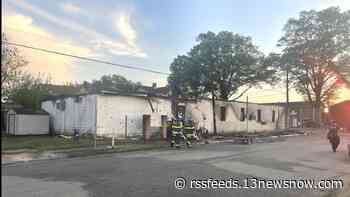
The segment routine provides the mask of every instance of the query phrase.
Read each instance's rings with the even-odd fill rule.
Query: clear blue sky
[[[79,0],[73,1],[11,0],[3,0],[2,5],[3,27],[11,40],[40,47],[69,52],[74,54],[97,58],[123,64],[136,65],[167,72],[174,57],[187,52],[195,43],[196,36],[201,32],[226,30],[252,37],[254,42],[266,54],[275,50],[277,41],[281,35],[283,26],[290,17],[297,17],[300,10],[321,9],[331,6],[340,6],[343,10],[350,9],[350,0],[246,0],[242,1],[226,0],[209,1],[193,0],[166,1],[162,0],[132,1],[91,1]],[[33,59],[29,67],[34,72],[49,72],[57,82],[65,80],[85,80],[98,79],[101,75],[114,73],[121,74],[132,80],[149,84],[154,81],[164,85],[167,77],[91,63],[69,59],[57,58],[40,53],[25,50],[23,54]]]

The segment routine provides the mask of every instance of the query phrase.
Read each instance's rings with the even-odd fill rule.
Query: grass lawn
[[[39,152],[43,151],[52,150],[60,150],[76,148],[91,147],[88,151],[77,150],[75,151],[71,151],[73,155],[88,154],[94,154],[95,151],[96,154],[104,152],[106,153],[111,152],[121,152],[139,150],[156,149],[154,148],[168,147],[164,143],[157,141],[145,144],[140,141],[136,141],[132,142],[123,140],[117,140],[115,143],[114,149],[106,150],[105,149],[99,150],[92,150],[94,146],[94,141],[92,137],[81,137],[78,143],[73,142],[73,139],[68,139],[62,138],[58,136],[50,136],[44,135],[46,136],[2,136],[1,139],[2,146],[2,151],[19,150],[28,149]],[[101,138],[96,141],[97,145],[111,145],[111,138]]]
[[[25,149],[31,149],[39,151],[50,150],[60,149],[64,149],[93,146],[95,141],[91,138],[85,137],[81,137],[78,143],[74,143],[72,139],[66,139],[56,136],[2,136],[1,139],[2,147],[2,151],[8,150]],[[105,144],[111,144],[110,139],[104,139],[102,140],[98,140],[97,143],[98,145]]]
[[[106,149],[92,149],[76,150],[70,151],[67,154],[68,157],[79,157],[95,155],[102,154],[115,153],[126,152],[135,151],[148,150],[161,149],[165,149],[169,147],[168,144],[160,142],[154,142],[150,143],[145,143],[147,144],[141,143],[124,143],[115,145],[113,149],[110,148]]]

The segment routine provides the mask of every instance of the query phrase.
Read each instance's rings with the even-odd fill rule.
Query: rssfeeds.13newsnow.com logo
[[[343,188],[344,183],[342,179],[322,179],[320,180],[308,179],[260,179],[252,177],[253,178],[246,178],[241,180],[237,178],[221,179],[208,178],[204,179],[188,179],[186,182],[186,179],[182,177],[177,177],[174,182],[175,188],[179,190],[185,189],[186,185],[190,189],[311,189],[339,189]]]
[[[186,184],[186,180],[184,178],[180,177],[179,177],[175,179],[174,184],[175,188],[181,190],[185,188]]]

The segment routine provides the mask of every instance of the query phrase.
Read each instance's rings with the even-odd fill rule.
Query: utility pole
[[[288,129],[289,127],[289,66],[285,67],[287,68],[286,71],[286,100],[285,113],[286,111],[285,116],[285,129]]]
[[[215,137],[217,134],[216,119],[215,104],[215,95],[213,90],[212,93],[212,108],[213,112],[212,110],[213,114],[213,128],[214,130],[213,133]]]
[[[246,118],[246,128],[247,134],[249,130],[248,125],[248,117],[249,119],[248,115],[249,117],[248,113],[249,115],[248,110],[248,96],[247,94],[246,101],[246,116],[245,114]]]

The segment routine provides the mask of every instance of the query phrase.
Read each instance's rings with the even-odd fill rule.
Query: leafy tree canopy
[[[226,31],[222,31],[217,34],[210,32],[200,34],[197,39],[197,43],[187,54],[176,57],[170,66],[171,74],[168,79],[173,94],[188,97],[196,97],[205,95],[209,93],[218,98],[228,100],[240,87],[245,86],[249,87],[257,84],[262,81],[267,81],[271,82],[272,76],[274,72],[269,65],[264,63],[264,56],[252,42],[252,38]]]
[[[349,78],[350,58],[350,11],[343,12],[337,7],[332,7],[319,11],[314,10],[301,12],[298,19],[290,18],[284,28],[284,35],[279,41],[279,46],[285,47],[280,57],[280,64],[282,69],[287,69],[290,71],[293,84],[297,91],[303,95],[310,101],[319,106],[333,96],[338,86],[339,80]]]
[[[41,76],[35,76],[37,77],[27,74],[23,74],[20,76],[18,76],[16,85],[14,86],[12,91],[11,92],[11,96],[10,98],[16,103],[20,104],[25,108],[36,110],[40,110],[41,108],[41,102],[42,100],[50,95],[50,90],[47,85],[48,84],[50,83],[49,79],[43,80],[45,79]]]
[[[14,85],[17,81],[19,77],[22,73],[21,68],[25,66],[27,63],[24,58],[25,57],[21,56],[17,48],[15,47],[10,46],[6,44],[2,44],[1,47],[1,89],[2,96],[8,96],[10,95]],[[7,41],[7,37],[3,32],[2,35],[2,40]]]
[[[142,83],[138,82],[133,82],[120,75],[112,74],[114,75],[105,75],[100,78],[100,80],[94,80],[91,82],[84,81],[82,85],[88,92],[99,92],[103,90],[111,91],[126,92],[134,92],[138,90]]]

